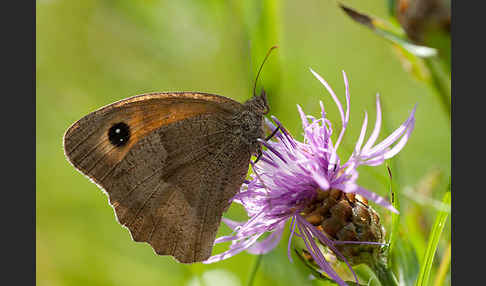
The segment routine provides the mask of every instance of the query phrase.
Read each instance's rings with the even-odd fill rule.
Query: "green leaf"
[[[370,16],[343,5],[339,4],[342,9],[350,18],[359,23],[373,30],[377,34],[391,42],[401,47],[412,54],[416,56],[424,58],[428,57],[437,56],[437,50],[429,47],[413,44],[409,42],[403,37],[405,33],[404,33],[402,29],[390,23],[378,18]]]
[[[389,32],[382,30],[375,29],[375,32],[379,35],[383,37],[397,45],[400,46],[409,52],[419,57],[425,58],[428,57],[436,56],[437,55],[437,51],[436,49],[425,46],[417,45],[411,43]]]
[[[446,223],[447,218],[449,214],[447,211],[439,211],[433,227],[430,234],[427,247],[421,268],[419,274],[418,278],[415,284],[417,286],[427,286],[435,254],[439,241],[441,235]],[[450,205],[451,197],[451,193],[449,190],[444,196],[443,203]]]

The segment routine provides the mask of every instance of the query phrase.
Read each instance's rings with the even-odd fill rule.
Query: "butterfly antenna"
[[[267,53],[258,71],[255,81],[254,85],[253,92],[254,97],[256,97],[256,88],[259,77],[263,67],[265,63],[272,51],[278,47],[278,46],[274,45],[276,46],[272,46]]]

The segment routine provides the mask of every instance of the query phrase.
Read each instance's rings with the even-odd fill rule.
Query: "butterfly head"
[[[268,104],[266,93],[263,89],[261,93],[259,96],[255,96],[250,99],[243,104],[250,110],[265,115],[269,112],[270,108]]]

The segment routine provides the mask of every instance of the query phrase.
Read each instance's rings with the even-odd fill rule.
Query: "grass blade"
[[[445,252],[435,278],[434,285],[435,286],[439,286],[444,285],[444,281],[451,262],[451,242],[449,242],[448,246]]]
[[[445,226],[449,213],[446,211],[439,211],[433,227],[430,234],[427,247],[421,268],[419,274],[418,278],[415,284],[417,286],[427,286],[436,250],[438,245],[439,239]],[[443,203],[450,205],[451,196],[451,192],[449,190],[444,196]]]
[[[400,36],[404,33],[397,33],[398,28],[385,21],[365,14],[357,11],[342,4],[338,4],[341,8],[350,18],[359,23],[373,30],[377,34],[384,38],[401,47],[416,56],[424,58],[435,56],[437,55],[437,50],[429,47],[413,44],[409,42],[405,39]]]

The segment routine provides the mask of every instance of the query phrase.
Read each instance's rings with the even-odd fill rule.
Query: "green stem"
[[[369,265],[372,270],[380,282],[382,286],[399,286],[398,282],[390,268],[387,267],[384,262],[380,261],[373,260]]]
[[[248,286],[252,286],[254,282],[257,271],[261,263],[261,262],[263,255],[259,254],[261,255],[258,255],[254,264],[252,271],[251,271],[249,279],[247,284]]]

